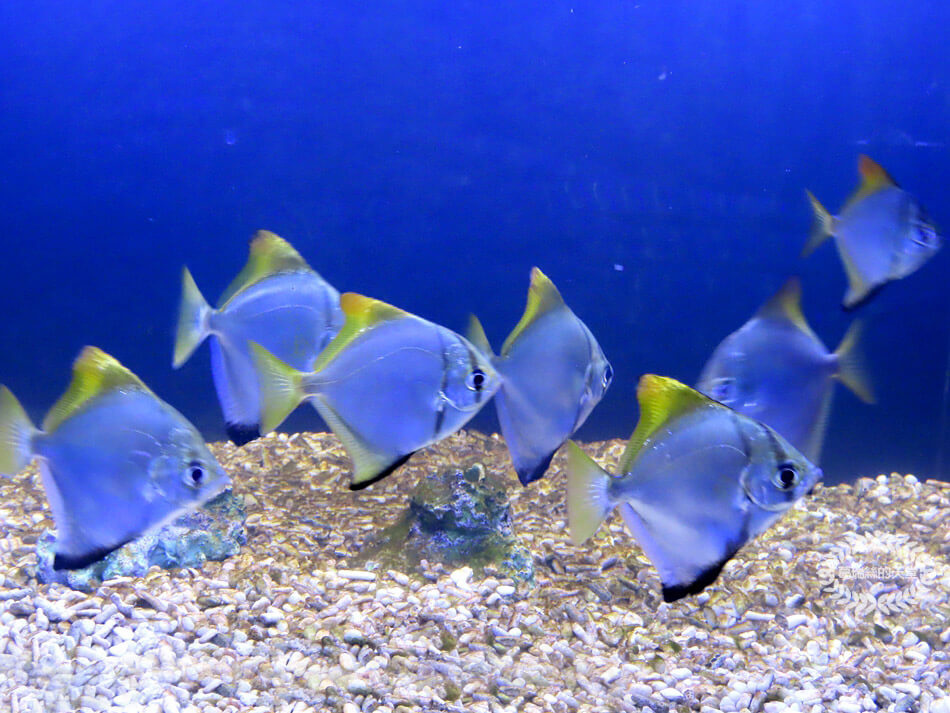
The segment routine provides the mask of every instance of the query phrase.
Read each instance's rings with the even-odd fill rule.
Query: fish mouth
[[[219,472],[218,482],[208,490],[207,495],[202,502],[207,502],[223,493],[226,490],[232,487],[233,483],[232,479],[228,473],[222,469]]]

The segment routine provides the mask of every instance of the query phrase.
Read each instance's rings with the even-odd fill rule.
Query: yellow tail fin
[[[32,438],[36,430],[20,403],[8,388],[0,385],[0,475],[12,475],[20,471],[27,466],[32,456]]]
[[[866,365],[861,351],[857,346],[864,327],[863,322],[855,320],[849,328],[835,352],[835,355],[838,359],[838,370],[835,376],[860,399],[866,403],[873,404],[876,400],[868,377]]]
[[[304,374],[285,363],[256,342],[250,342],[251,352],[259,380],[261,404],[260,429],[262,435],[270,432],[277,428],[306,397],[303,387]]]
[[[834,234],[834,228],[835,218],[828,212],[811,192],[806,190],[807,195],[814,213],[814,218],[809,239],[802,252],[802,257],[807,257],[829,237]]]
[[[209,334],[208,322],[213,310],[208,304],[200,292],[189,270],[185,266],[182,277],[182,292],[173,358],[173,368],[178,368],[189,358],[194,351]]]
[[[571,539],[576,545],[580,545],[595,533],[612,508],[608,494],[608,486],[612,477],[598,465],[571,440],[567,441],[568,475],[567,501]]]

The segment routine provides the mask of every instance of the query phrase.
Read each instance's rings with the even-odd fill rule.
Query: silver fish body
[[[941,245],[940,239],[918,201],[907,192],[894,185],[880,190],[864,199],[845,207],[835,223],[835,238],[856,272],[862,276],[866,287],[853,286],[844,300],[849,307],[857,304],[872,291],[887,282],[903,278],[913,273],[932,257]]]
[[[844,206],[838,216],[830,215],[812,194],[808,193],[816,218],[815,227],[804,253],[808,254],[829,236],[834,238],[848,278],[849,287],[843,301],[845,309],[852,309],[863,303],[888,282],[907,277],[931,259],[942,246],[942,239],[920,203],[915,197],[898,186],[882,168],[867,156],[861,156],[858,164],[863,183]]]
[[[502,378],[502,385],[495,397],[499,423],[517,473],[523,485],[536,481],[544,475],[555,452],[585,421],[604,395],[612,377],[612,371],[593,335],[578,321],[559,319],[556,314],[537,323],[534,335],[521,341],[506,355],[492,361]],[[546,323],[550,324],[551,333],[545,334]]]
[[[632,469],[609,484],[608,492],[611,504],[619,505],[624,521],[660,574],[667,601],[699,591],[717,578],[724,564],[747,542],[763,532],[818,482],[821,474],[764,425],[726,411],[715,409],[691,415],[645,450]],[[792,469],[798,482],[787,488],[780,479],[782,468]]]
[[[336,414],[347,414],[345,421],[348,428],[370,442],[387,444],[386,448],[405,455],[437,441],[458,430],[480,410],[493,394],[498,382],[493,368],[459,335],[419,318],[407,319],[381,324],[337,356],[327,367],[304,382],[304,388],[321,414],[331,424],[338,418]],[[478,389],[471,377],[480,373]]]
[[[354,462],[353,489],[363,488],[394,471],[417,450],[438,441],[461,428],[489,401],[499,386],[499,377],[489,361],[465,338],[445,328],[381,302],[348,293],[340,300],[348,319],[343,329],[320,357],[313,372],[303,373],[285,364],[258,345],[253,346],[263,394],[262,424],[266,431],[276,427],[301,401],[309,400],[341,440]]]
[[[4,443],[15,445],[14,467],[23,467],[33,455],[38,458],[42,481],[53,515],[57,530],[54,567],[59,570],[85,567],[122,545],[204,503],[230,486],[230,479],[212,455],[200,434],[182,415],[145,388],[131,381],[92,394],[46,431],[33,428],[9,391],[4,390],[0,414],[0,430],[9,434]],[[91,353],[87,347],[80,361]]]
[[[220,403],[232,436],[238,436],[240,427],[249,428],[255,437],[261,407],[257,374],[251,357],[249,343],[256,342],[298,369],[307,369],[342,326],[343,316],[339,306],[339,294],[317,275],[307,272],[274,275],[236,295],[218,310],[209,316],[208,327],[211,337],[212,374]]]
[[[181,365],[205,338],[210,338],[213,379],[230,438],[239,446],[260,435],[258,421],[261,407],[257,373],[250,352],[249,342],[257,342],[297,369],[309,369],[319,354],[338,332],[344,321],[337,290],[311,269],[288,243],[272,233],[260,231],[252,242],[248,264],[222,298],[214,310],[205,301],[187,270],[183,274],[182,302],[174,361],[176,367]]]
[[[855,323],[836,352],[829,352],[805,321],[800,308],[800,285],[794,277],[761,309],[739,329],[728,336],[716,347],[703,369],[695,388],[711,398],[743,414],[767,424],[782,435],[813,462],[819,460],[830,411],[835,381],[840,380],[865,401],[873,401],[860,356],[855,349],[860,323]]]
[[[473,316],[470,331],[472,340],[491,360],[501,378],[501,385],[494,398],[501,430],[520,481],[525,486],[543,477],[556,451],[585,421],[604,395],[612,380],[612,369],[596,339],[589,329],[563,301],[553,284],[538,268],[533,268],[525,316],[506,341],[499,355],[493,356],[481,326]]]
[[[724,340],[716,349],[704,368],[696,388],[716,400],[748,416],[767,423],[811,458],[818,459],[823,438],[823,429],[833,390],[833,378],[837,370],[837,358],[793,328],[763,328],[758,324],[748,324]]]
[[[611,477],[572,444],[569,453],[568,505],[574,541],[586,540],[610,510],[618,506],[629,529],[659,573],[666,602],[699,592],[715,580],[726,562],[747,542],[763,532],[821,480],[821,471],[771,428],[708,399],[702,401],[694,391],[689,406],[656,419],[648,404],[624,457],[619,476]],[[689,388],[667,379],[682,393]],[[661,378],[648,375],[645,380]]]

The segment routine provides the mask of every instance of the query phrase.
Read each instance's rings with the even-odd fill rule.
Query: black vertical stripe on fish
[[[436,415],[433,434],[433,439],[438,439],[438,435],[443,425],[447,400],[445,393],[447,385],[449,366],[446,347],[441,330],[435,330],[438,336],[442,361],[442,372],[439,390],[440,397],[438,401],[438,406],[436,410]]]
[[[590,335],[586,330],[582,330],[588,347],[587,372],[587,380],[584,385],[585,393],[590,393],[591,388],[589,380],[591,376],[590,365],[594,362],[595,350],[595,346]],[[583,398],[578,400],[577,408],[573,422],[571,433],[572,434],[579,428],[585,402]]]
[[[332,300],[325,298],[323,306],[323,314],[324,324],[328,327],[333,323],[332,306]],[[335,334],[328,331],[324,335],[322,342],[320,346],[320,350],[321,352],[335,336]]]
[[[477,356],[475,352],[465,344],[469,359],[469,373],[473,373],[479,369]],[[483,388],[475,388],[475,400],[476,404],[481,403],[483,396]]]
[[[736,431],[742,443],[743,453],[748,462],[752,457],[752,448],[741,426],[738,414],[730,409],[729,414]]]

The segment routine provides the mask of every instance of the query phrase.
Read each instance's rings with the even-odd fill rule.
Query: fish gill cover
[[[717,343],[744,323],[790,274],[800,274],[808,323],[826,344],[836,344],[853,319],[838,308],[848,283],[836,252],[827,246],[801,261],[811,218],[806,187],[835,213],[854,188],[858,154],[869,154],[941,224],[950,221],[945,189],[950,173],[950,51],[936,27],[948,26],[950,7],[942,3],[796,2],[432,3],[196,3],[148,2],[73,4],[43,0],[0,6],[0,214],[4,215],[5,255],[0,267],[0,375],[35,420],[53,402],[72,358],[83,343],[98,344],[120,358],[213,440],[225,436],[204,349],[175,373],[168,366],[181,269],[186,263],[207,295],[218,295],[243,266],[249,236],[264,228],[286,237],[319,274],[337,289],[371,295],[459,332],[475,311],[492,343],[499,345],[523,309],[525,275],[536,265],[550,276],[597,339],[615,370],[614,384],[576,438],[627,437],[636,421],[634,388],[641,373],[658,372],[693,384]],[[945,257],[941,253],[917,273],[888,287],[859,309],[878,406],[868,407],[840,389],[833,406],[821,464],[830,482],[893,469],[946,478],[948,451],[946,382],[950,310]],[[300,409],[287,427],[319,428],[313,409]],[[490,409],[472,423],[485,431],[498,429]]]

